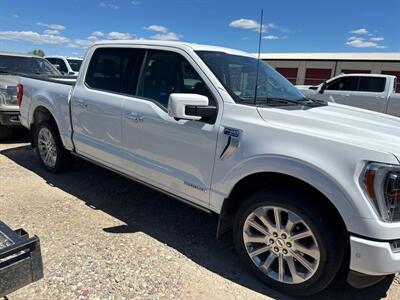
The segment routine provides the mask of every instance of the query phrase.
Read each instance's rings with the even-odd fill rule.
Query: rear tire
[[[0,125],[0,140],[4,140],[8,139],[12,137],[12,129],[4,126],[2,125]]]
[[[294,192],[277,190],[261,190],[248,197],[239,209],[236,215],[234,227],[234,242],[239,255],[250,270],[262,281],[273,289],[286,294],[296,296],[304,296],[316,294],[324,289],[333,281],[343,262],[345,244],[338,226],[334,226],[335,220],[318,205],[321,199],[317,199],[312,195],[303,195]]]
[[[49,122],[42,122],[36,129],[34,138],[35,146],[36,153],[42,166],[48,171],[54,173],[59,173],[65,170],[69,164],[71,159],[68,151],[64,147],[61,140],[58,130],[54,125]]]

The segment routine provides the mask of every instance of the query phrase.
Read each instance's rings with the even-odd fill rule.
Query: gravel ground
[[[264,299],[285,297],[268,289],[252,277],[242,266],[238,260],[229,233],[220,240],[215,239],[217,218],[199,211],[103,169],[77,159],[69,172],[59,175],[49,174],[41,169],[32,151],[26,142],[26,136],[18,140],[0,144],[0,219],[13,228],[22,227],[40,237],[45,271],[45,278],[10,295],[9,299],[200,299]],[[344,286],[332,287],[314,299],[400,299],[400,280],[396,277],[393,282],[387,280],[371,288],[360,291]]]

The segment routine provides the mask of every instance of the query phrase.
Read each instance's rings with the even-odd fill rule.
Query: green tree
[[[36,55],[42,57],[46,56],[45,55],[45,52],[41,49],[35,49],[31,52],[30,52],[31,54]]]

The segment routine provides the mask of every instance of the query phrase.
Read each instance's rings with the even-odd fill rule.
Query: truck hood
[[[394,154],[399,161],[400,155],[400,118],[390,116],[366,110],[333,103],[328,103],[327,105],[318,107],[306,107],[302,108],[294,107],[283,107],[279,108],[261,107],[258,108],[259,113],[263,120],[275,126],[285,129],[296,131],[300,133],[312,135],[362,147],[378,151],[382,151]]]

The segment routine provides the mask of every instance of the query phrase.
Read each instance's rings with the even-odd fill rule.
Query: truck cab
[[[76,76],[80,73],[79,72],[83,59],[81,58],[74,57],[56,56],[45,56],[45,60],[46,58],[52,65],[56,66],[59,71],[64,75]]]
[[[337,103],[356,107],[393,115],[400,116],[400,110],[398,110],[400,98],[400,94],[397,93],[397,79],[395,76],[376,74],[341,74],[317,86],[297,86],[302,93],[309,98]]]

